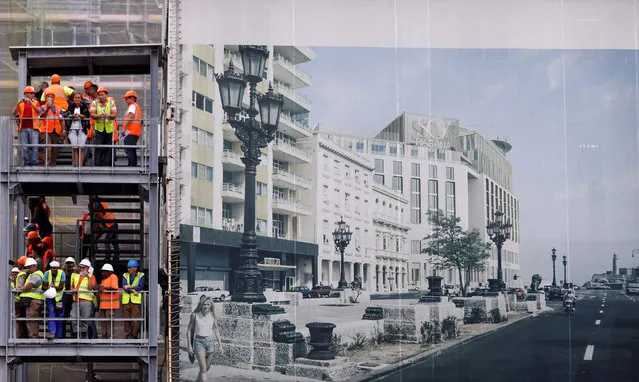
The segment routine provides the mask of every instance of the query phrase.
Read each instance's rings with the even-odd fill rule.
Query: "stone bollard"
[[[336,326],[335,324],[318,322],[312,322],[305,325],[309,329],[310,337],[310,345],[313,349],[308,354],[307,358],[315,360],[331,360],[335,359],[335,354],[331,348],[332,346],[333,330]]]

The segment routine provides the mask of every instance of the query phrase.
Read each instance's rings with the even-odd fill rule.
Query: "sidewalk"
[[[245,382],[259,382],[263,381],[292,382],[316,382],[319,380],[285,375],[278,372],[269,373],[255,370],[246,370],[235,368],[228,366],[216,365],[212,365],[207,373],[208,381]],[[189,382],[195,382],[198,375],[198,369],[197,362],[192,365],[189,363],[187,367],[185,363],[181,362],[180,367],[180,381]]]

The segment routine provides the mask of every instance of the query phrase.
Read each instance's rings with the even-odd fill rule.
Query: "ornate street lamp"
[[[334,242],[336,247],[340,252],[341,256],[340,273],[340,279],[338,284],[338,288],[341,289],[346,288],[348,284],[345,279],[344,264],[344,251],[350,242],[352,235],[352,233],[349,226],[343,221],[343,217],[340,217],[340,221],[335,224],[335,230],[333,233]]]
[[[506,285],[503,279],[502,264],[502,256],[501,252],[503,243],[510,238],[510,236],[512,225],[509,221],[504,223],[503,216],[504,214],[499,207],[498,209],[494,214],[494,221],[488,223],[487,227],[487,232],[490,238],[497,246],[498,257],[497,286],[498,290],[506,290]]]
[[[553,287],[556,286],[555,266],[555,262],[557,257],[556,254],[556,249],[553,247],[551,251],[552,253],[551,257],[553,262],[553,278],[552,285]]]
[[[256,85],[263,80],[262,76],[269,53],[266,46],[250,45],[240,45],[239,48],[245,73],[236,73],[231,60],[227,71],[216,76],[221,98],[222,106],[228,117],[228,122],[235,130],[235,134],[242,143],[242,150],[244,154],[242,161],[245,165],[245,185],[244,228],[240,253],[240,265],[234,271],[234,283],[231,300],[235,302],[266,302],[263,292],[262,276],[257,266],[258,258],[255,229],[256,167],[260,162],[261,149],[266,148],[274,138],[283,104],[283,96],[274,94],[271,86],[267,93],[258,97]],[[248,108],[241,106],[247,81],[250,89],[250,104]],[[240,114],[245,114],[249,118],[241,118]],[[261,122],[255,119],[259,113]],[[256,100],[259,104],[259,112],[256,107]]]
[[[562,261],[564,268],[564,274],[563,287],[566,288],[568,283],[567,284],[566,272],[567,260],[566,255],[563,255],[563,261]]]

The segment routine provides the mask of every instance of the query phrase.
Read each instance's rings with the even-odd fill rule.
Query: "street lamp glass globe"
[[[218,87],[220,92],[222,107],[229,116],[232,117],[242,109],[242,102],[244,95],[244,91],[246,86],[246,82],[241,74],[235,72],[233,64],[231,62],[227,71],[223,74],[217,76]]]
[[[493,223],[489,223],[486,227],[488,235],[491,236],[493,235],[494,231],[494,225]]]
[[[264,129],[270,133],[274,134],[277,128],[283,103],[283,99],[282,95],[274,93],[271,85],[267,93],[258,97],[259,108],[260,112],[261,123]]]
[[[258,45],[240,45],[239,48],[244,69],[244,75],[252,82],[256,83],[262,81],[262,76],[269,53],[266,46]]]

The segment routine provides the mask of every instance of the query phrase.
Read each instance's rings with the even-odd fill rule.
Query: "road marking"
[[[584,359],[589,361],[592,360],[594,351],[594,345],[588,345],[585,352]]]
[[[602,304],[601,307],[604,307],[605,304]]]
[[[602,320],[596,320],[595,325],[600,325],[601,321]]]
[[[601,309],[599,313],[601,314],[605,311],[602,310]]]

